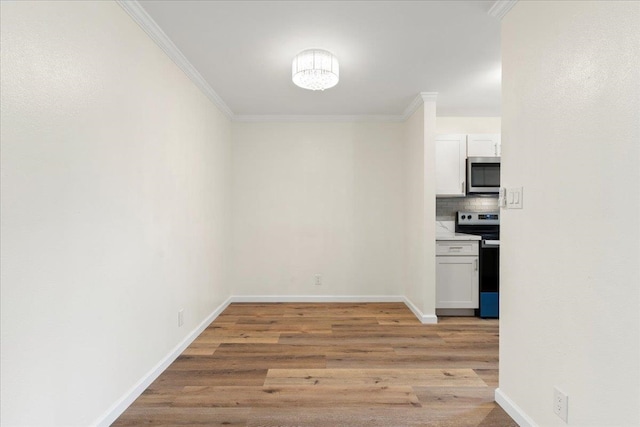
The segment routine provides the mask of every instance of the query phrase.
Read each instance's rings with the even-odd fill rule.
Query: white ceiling
[[[500,116],[500,21],[487,13],[494,1],[188,1],[140,1],[143,8],[230,109],[236,118],[263,115],[362,115],[401,116],[420,92],[438,92],[437,111],[438,116]],[[296,87],[291,80],[291,61],[296,53],[311,46],[331,50],[340,60],[340,81],[336,87],[322,92],[313,92]]]

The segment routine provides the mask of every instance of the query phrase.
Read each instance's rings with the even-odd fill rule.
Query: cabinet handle
[[[478,271],[478,259],[475,259],[475,271]]]
[[[450,248],[449,246],[450,250],[458,249],[460,250],[464,248],[461,246],[450,246]]]
[[[465,181],[462,181],[461,186],[461,191],[464,195],[465,191]]]

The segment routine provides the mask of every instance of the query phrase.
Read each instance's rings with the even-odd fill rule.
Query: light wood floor
[[[113,425],[118,426],[144,425],[307,426],[365,426],[370,427],[431,426],[516,427],[516,423],[493,402],[494,389],[498,386],[498,321],[473,318],[439,318],[439,325],[422,325],[403,303],[349,304],[231,304],[127,410]]]

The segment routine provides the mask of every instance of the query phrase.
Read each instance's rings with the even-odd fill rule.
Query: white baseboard
[[[325,295],[312,296],[304,295],[276,295],[254,296],[247,295],[245,296],[231,296],[231,303],[278,303],[282,302],[319,303],[336,303],[340,302],[355,303],[388,302],[404,302],[422,324],[437,324],[437,317],[434,315],[425,315],[409,300],[404,296],[381,296],[377,295],[361,296],[347,296]]]
[[[406,296],[403,297],[403,301],[407,306],[421,322],[423,324],[438,324],[438,319],[436,315],[427,315],[423,314],[421,310],[410,300]]]
[[[284,303],[288,302],[311,303],[315,302],[320,303],[336,303],[340,302],[353,303],[382,302],[404,302],[404,296],[382,296],[378,295],[364,296],[347,296],[325,295],[240,295],[230,297],[231,303]]]
[[[521,427],[537,427],[537,424],[514,402],[505,394],[498,388],[495,391],[495,400],[502,409]]]
[[[193,341],[206,329],[231,302],[231,298],[228,298],[208,316],[156,365],[146,374],[128,391],[117,401],[100,417],[91,425],[102,427],[111,425],[144,391]]]

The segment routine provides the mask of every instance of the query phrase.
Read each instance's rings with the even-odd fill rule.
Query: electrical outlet
[[[317,286],[321,286],[322,284],[322,278],[320,274],[317,274],[315,277],[315,285]]]
[[[554,413],[560,417],[560,418],[566,422],[568,422],[568,396],[563,392],[556,387],[554,389],[554,400],[553,405]]]
[[[182,327],[184,323],[184,309],[180,309],[178,312],[178,327]]]

